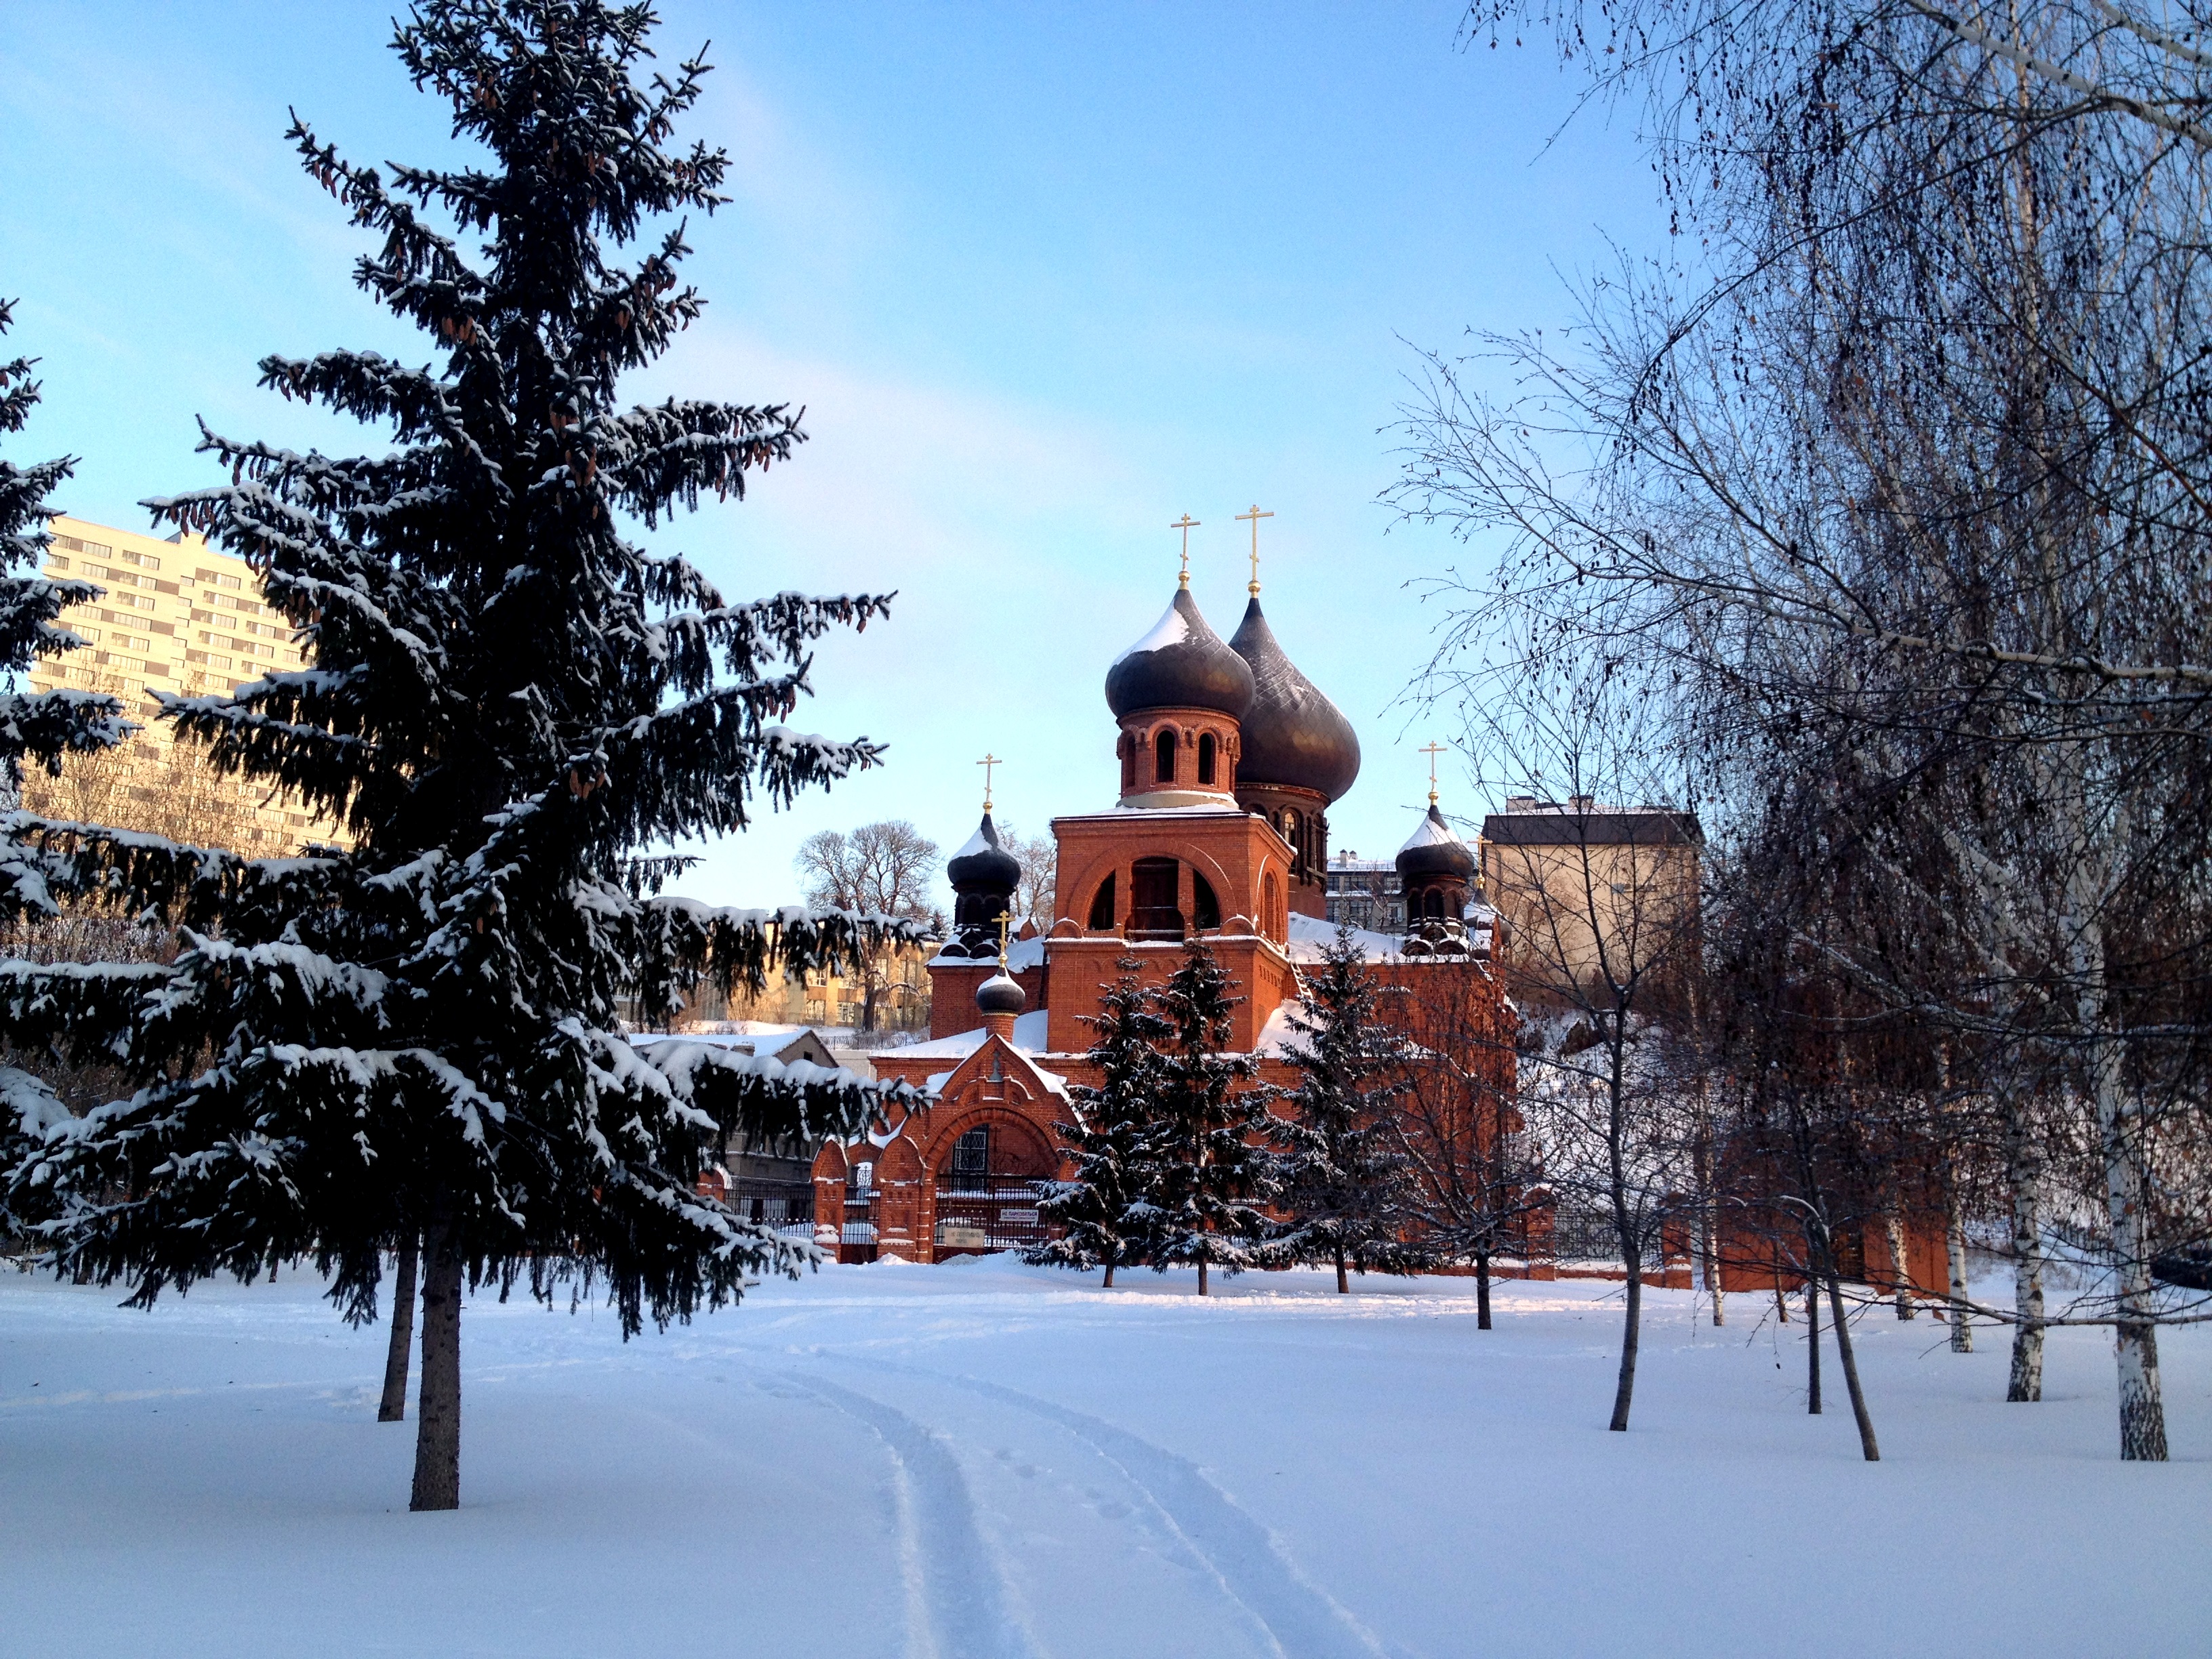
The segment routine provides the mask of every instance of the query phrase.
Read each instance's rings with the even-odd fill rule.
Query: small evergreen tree
[[[1157,1110],[1144,1155],[1154,1164],[1161,1224],[1151,1259],[1157,1270],[1181,1261],[1198,1266],[1200,1295],[1208,1294],[1210,1267],[1218,1265],[1231,1273],[1261,1262],[1266,1221],[1261,1209],[1273,1189],[1270,1155],[1261,1141],[1272,1091],[1256,1084],[1258,1057],[1231,1053],[1231,1012],[1238,1000],[1229,996],[1230,979],[1202,939],[1192,939],[1182,964],[1152,1000],[1170,1030],[1161,1060]]]
[[[1071,1090],[1074,1121],[1054,1126],[1075,1155],[1074,1179],[1054,1183],[1039,1206],[1042,1215],[1066,1231],[1026,1254],[1031,1263],[1104,1269],[1103,1286],[1111,1288],[1116,1267],[1144,1261],[1162,1217],[1153,1194],[1156,1176],[1146,1149],[1157,1127],[1154,1121],[1162,1079],[1161,1045],[1171,1030],[1139,981],[1139,963],[1127,957],[1116,963],[1120,977],[1104,991],[1098,1015],[1082,1017],[1096,1035],[1087,1056],[1102,1073],[1101,1087]]]
[[[58,512],[47,497],[75,469],[69,457],[22,465],[0,456],[0,662],[10,682],[0,694],[0,790],[10,808],[17,802],[26,761],[58,774],[64,756],[95,752],[120,744],[132,730],[114,696],[65,687],[38,694],[22,683],[35,659],[57,658],[86,642],[56,622],[63,609],[102,592],[89,581],[48,579],[39,573],[49,540],[46,524]],[[0,1066],[0,1168],[70,1115],[49,1082],[27,1070]],[[57,896],[68,890],[68,866],[33,854],[11,858],[0,871],[0,883],[20,887],[39,901],[18,909],[16,916],[50,919],[58,915]],[[41,394],[32,357],[20,357],[0,363],[0,436],[22,432]],[[0,301],[0,337],[13,325],[14,301]],[[12,1231],[5,1189],[0,1187],[0,1235]],[[127,922],[106,931],[127,933]]]
[[[609,260],[656,215],[718,204],[723,154],[665,147],[708,66],[646,75],[651,11],[589,0],[422,0],[393,40],[413,82],[447,100],[471,154],[453,170],[353,166],[295,120],[291,135],[307,169],[377,241],[355,269],[360,287],[428,336],[439,363],[415,368],[363,350],[263,362],[265,386],[390,428],[387,452],[346,459],[205,435],[229,483],[149,505],[250,561],[302,638],[310,665],[215,696],[163,699],[163,714],[229,769],[344,823],[356,844],[296,860],[250,860],[92,828],[11,821],[12,900],[20,913],[65,889],[180,921],[186,946],[173,962],[90,971],[0,963],[0,1037],[102,1053],[129,1069],[137,1091],[41,1133],[9,1171],[10,1203],[33,1208],[58,1268],[130,1283],[138,1306],[219,1271],[247,1278],[285,1258],[313,1256],[346,1317],[373,1318],[386,1246],[422,1240],[422,1362],[413,1508],[459,1504],[459,1310],[465,1284],[606,1286],[625,1334],[734,1299],[757,1274],[797,1270],[814,1252],[696,1192],[726,1134],[783,1146],[857,1132],[885,1092],[841,1073],[824,1081],[695,1043],[632,1044],[621,1032],[626,1000],[659,1024],[702,975],[757,989],[771,966],[847,970],[884,930],[860,916],[714,910],[658,892],[672,864],[653,848],[744,829],[757,793],[781,802],[875,761],[877,746],[804,736],[777,724],[807,692],[810,641],[884,612],[885,596],[727,602],[681,557],[649,556],[620,530],[733,491],[802,441],[791,410],[682,399],[625,408],[617,378],[662,355],[702,303],[678,277],[682,227],[664,230],[633,266]]]
[[[1421,1253],[1404,1238],[1411,1216],[1408,1161],[1391,1110],[1403,1087],[1397,1075],[1407,1058],[1405,1039],[1379,1018],[1379,988],[1350,929],[1340,927],[1289,1017],[1298,1041],[1285,1055],[1301,1073],[1288,1115],[1271,1115],[1267,1127],[1279,1153],[1277,1206],[1285,1214],[1270,1244],[1277,1260],[1334,1263],[1340,1293],[1348,1292],[1347,1270],[1409,1273],[1421,1266]]]

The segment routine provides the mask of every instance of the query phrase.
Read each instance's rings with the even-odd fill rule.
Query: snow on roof
[[[988,1032],[980,1027],[949,1036],[900,1048],[900,1059],[949,1060],[957,1062],[981,1048]],[[1046,1051],[1048,1012],[1041,1008],[1018,1016],[1014,1023],[1013,1046],[1030,1054]]]
[[[1114,659],[1116,664],[1132,656],[1162,649],[1183,642],[1189,635],[1188,623],[1171,601],[1162,617],[1149,632]]]
[[[1304,1038],[1291,1024],[1290,1014],[1297,1005],[1294,1000],[1285,1000],[1273,1012],[1261,1027],[1255,1041],[1254,1052],[1282,1059],[1289,1058],[1292,1050],[1302,1051],[1305,1046]]]
[[[951,857],[947,862],[981,854],[1002,850],[998,844],[987,838],[980,826],[970,837]]]
[[[1415,831],[1401,847],[1401,853],[1425,846],[1443,845],[1465,846],[1465,842],[1439,817],[1424,814],[1419,820]]]
[[[1322,961],[1325,950],[1334,944],[1339,932],[1336,926],[1323,920],[1295,912],[1290,915],[1286,952],[1294,962],[1311,963]],[[1401,937],[1357,928],[1351,930],[1352,939],[1367,962],[1397,958],[1403,946]]]
[[[1045,939],[1040,935],[1029,939],[1009,940],[1006,950],[1008,972],[1016,973],[1042,966],[1045,960]],[[979,966],[995,963],[995,957],[971,957],[951,955],[941,951],[927,964],[931,967]]]
[[[689,1030],[679,1032],[636,1032],[630,1035],[633,1042],[674,1040],[738,1050],[763,1058],[777,1056],[810,1034],[811,1028],[802,1025],[778,1025],[763,1022],[728,1022],[732,1024],[751,1029]]]

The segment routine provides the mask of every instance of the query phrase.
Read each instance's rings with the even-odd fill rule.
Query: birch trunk
[[[418,1241],[410,1234],[398,1251],[397,1281],[393,1293],[386,1374],[379,1414],[380,1422],[398,1422],[404,1419],[406,1391],[414,1330],[418,1268]]]
[[[459,1322],[464,1268],[459,1241],[450,1224],[441,1221],[425,1236],[425,1268],[422,1310],[422,1376],[418,1401],[418,1430],[410,1510],[441,1510],[459,1508],[459,1412],[460,1408]]]
[[[2116,1336],[2121,1455],[2126,1461],[2166,1461],[2168,1452],[2163,1411],[2144,1212],[2145,1195],[2140,1151],[2142,1103],[2120,1074],[2119,1042],[2107,1035],[2096,1044],[2094,1071],[2099,1123],[2106,1174],[2112,1248],[2118,1285]]]
[[[1885,1215],[1885,1226],[1893,1274],[1895,1311],[1899,1321],[1911,1322],[1917,1317],[1917,1304],[1911,1279],[1908,1243],[1901,1212],[1893,1206]]]
[[[1962,1210],[1954,1173],[1946,1170],[1946,1224],[1948,1293],[1950,1299],[1949,1319],[1949,1347],[1953,1352],[1964,1353],[1973,1352],[1972,1324],[1966,1306],[1968,1287]]]
[[[1628,1427],[1640,1341],[1641,1274],[1641,1239],[1632,1218],[1627,1196],[1626,1140],[1626,1094],[1622,1033],[1626,1020],[1617,1018],[1612,1022],[1608,1106],[1610,1193],[1617,1237],[1626,1274],[1623,1336],[1614,1404],[1609,1426],[1611,1431],[1626,1431]]]
[[[1706,1291],[1711,1302],[1712,1325],[1722,1328],[1725,1323],[1725,1312],[1720,1277],[1717,1233],[1717,1197],[1714,1190],[1710,1128],[1702,1128],[1696,1147],[1696,1174],[1699,1193],[1698,1216],[1700,1254]]]
[[[2040,1401],[2045,1339],[2044,1260],[2041,1247],[2040,1207],[2041,1159],[2017,1107],[2008,1114],[2005,1150],[2011,1195],[2012,1243],[2014,1262],[2014,1294],[2017,1319],[2013,1340],[2008,1401],[2017,1404]]]

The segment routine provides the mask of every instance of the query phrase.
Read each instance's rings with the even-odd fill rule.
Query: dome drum
[[[1236,720],[1210,708],[1184,707],[1136,710],[1121,718],[1121,733],[1116,745],[1122,805],[1139,808],[1235,805],[1235,781],[1243,743]]]

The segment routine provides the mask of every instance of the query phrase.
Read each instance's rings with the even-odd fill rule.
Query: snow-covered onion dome
[[[1009,912],[1021,875],[1020,864],[1002,848],[990,813],[986,810],[977,830],[948,862],[946,872],[956,896],[953,938],[944,954],[988,958],[996,954],[1000,916]]]
[[[983,981],[975,991],[977,1009],[985,1016],[1018,1017],[1025,1007],[1026,996],[1019,984],[1005,972],[1002,967],[1000,971]]]
[[[1249,667],[1255,690],[1242,719],[1242,748],[1237,773],[1239,787],[1277,787],[1311,791],[1332,804],[1350,790],[1358,774],[1361,755],[1355,731],[1342,713],[1289,661],[1269,628],[1255,592],[1230,647]]]
[[[1116,659],[1109,669],[1105,687],[1108,703],[1117,719],[1149,708],[1205,708],[1240,719],[1254,698],[1253,671],[1207,624],[1187,588],[1178,588],[1169,608],[1153,629]]]
[[[1464,921],[1468,885],[1476,870],[1476,855],[1448,824],[1432,796],[1427,812],[1395,856],[1407,909],[1407,933],[1402,952],[1408,957],[1467,954],[1471,948]]]

